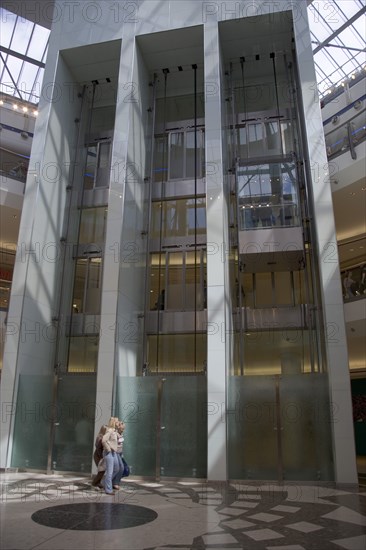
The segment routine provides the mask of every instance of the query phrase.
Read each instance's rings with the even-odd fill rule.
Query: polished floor
[[[113,497],[92,487],[89,479],[84,477],[7,472],[1,474],[1,525],[0,550],[109,550],[160,550],[237,549],[260,550],[366,550],[366,487],[361,483],[358,491],[344,489],[340,490],[325,486],[260,484],[243,482],[233,484],[192,481],[178,482],[151,482],[127,478]]]

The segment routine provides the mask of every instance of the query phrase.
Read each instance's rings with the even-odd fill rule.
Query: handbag
[[[126,461],[122,455],[122,461],[124,469],[123,468],[123,473],[122,477],[128,477],[130,474],[130,469]]]

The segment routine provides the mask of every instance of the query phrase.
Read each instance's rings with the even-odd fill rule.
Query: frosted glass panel
[[[278,478],[278,466],[277,433],[275,427],[276,418],[275,413],[276,403],[275,386],[273,378],[267,378],[259,376],[244,377],[232,376],[228,380],[228,413],[227,417],[228,427],[228,467],[229,479],[250,479],[273,480]]]
[[[124,455],[134,475],[155,476],[156,470],[156,450],[157,440],[156,436],[158,403],[158,385],[159,379],[154,377],[118,377],[116,382],[117,386],[116,405],[117,403],[115,414],[125,422],[126,426],[125,432]]]
[[[163,383],[161,415],[161,475],[176,477],[194,477],[205,478],[207,474],[207,380],[205,376],[182,376],[180,377],[167,377]]]
[[[52,400],[53,376],[31,375],[20,375],[19,382],[15,417],[14,438],[11,465],[13,467],[45,470],[47,465],[50,431],[52,416]]]
[[[96,375],[80,375],[64,374],[59,378],[58,385],[57,414],[57,425],[55,429],[55,438],[52,459],[52,468],[60,471],[91,472],[94,444],[94,424],[99,412],[95,404],[96,388]]]
[[[330,433],[331,423],[327,376],[323,374],[309,374],[282,376],[280,380],[280,395],[282,430],[281,429],[283,459],[284,479],[291,480],[316,480],[327,481],[333,479],[332,447]]]

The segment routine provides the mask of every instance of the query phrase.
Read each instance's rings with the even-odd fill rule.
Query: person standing
[[[98,471],[92,482],[92,486],[102,488],[101,481],[104,475],[105,470],[104,467],[102,468],[101,462],[103,458],[103,448],[102,439],[108,429],[108,425],[102,425],[96,438],[95,444],[95,448],[93,456],[94,462],[98,469]]]
[[[117,430],[117,439],[118,443],[117,452],[117,456],[119,464],[119,471],[115,478],[115,485],[113,485],[113,489],[120,489],[119,484],[122,478],[125,474],[125,465],[123,457],[124,432],[125,428],[125,424],[122,420],[118,421],[116,428]]]
[[[345,297],[348,298],[352,298],[354,295],[352,288],[352,287],[355,282],[352,278],[352,271],[350,271],[346,273],[346,277],[344,279],[343,284],[345,292]]]
[[[117,477],[119,473],[119,463],[117,455],[118,442],[117,437],[117,432],[116,428],[118,420],[116,417],[111,417],[108,424],[108,428],[105,434],[102,438],[103,452],[103,457],[105,460],[106,469],[104,479],[104,489],[106,494],[110,495],[114,495],[113,486],[117,484]]]

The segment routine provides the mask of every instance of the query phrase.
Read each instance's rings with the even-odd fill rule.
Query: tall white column
[[[207,227],[207,382],[208,418],[208,462],[207,477],[211,480],[227,480],[226,447],[226,367],[227,363],[226,324],[228,313],[227,289],[225,284],[228,280],[226,257],[226,249],[228,242],[227,208],[224,191],[224,174],[221,75],[219,36],[217,22],[205,23],[204,32],[205,94],[206,173]]]
[[[294,28],[305,125],[310,165],[312,173],[313,207],[313,217],[315,222],[319,255],[318,261],[324,308],[325,331],[332,414],[333,444],[335,463],[335,479],[338,484],[358,484],[355,450],[354,432],[352,418],[352,406],[347,343],[345,330],[344,309],[337,251],[337,243],[329,174],[320,107],[317,91],[316,80],[308,22],[307,11],[305,1],[294,19]]]

